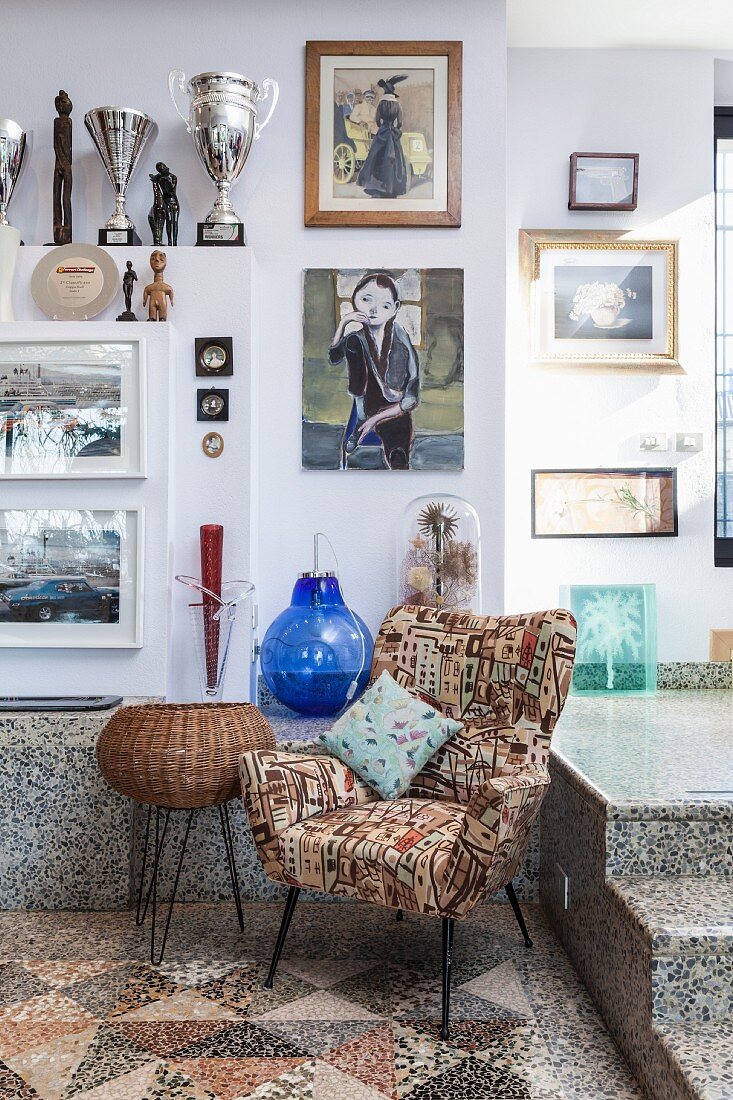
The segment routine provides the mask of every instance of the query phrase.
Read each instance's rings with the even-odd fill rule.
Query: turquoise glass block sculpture
[[[654,693],[657,687],[657,634],[655,584],[631,584],[626,585],[577,585],[563,586],[560,591],[561,605],[571,610],[578,623],[577,649],[571,688],[573,695],[625,695]]]

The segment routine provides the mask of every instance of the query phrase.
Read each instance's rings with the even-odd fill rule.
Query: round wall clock
[[[53,319],[62,320],[84,320],[97,316],[111,303],[118,291],[120,281],[117,266],[107,252],[94,245],[73,243],[55,248],[44,255],[35,268],[31,280],[31,292],[36,303],[43,312]]]

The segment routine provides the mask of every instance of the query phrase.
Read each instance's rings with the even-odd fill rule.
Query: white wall
[[[121,296],[91,323],[49,322],[28,293],[32,271],[45,251],[33,245],[20,250],[13,295],[16,324],[0,326],[0,337],[18,339],[32,330],[37,338],[63,340],[65,335],[76,339],[141,337],[147,346],[148,478],[83,481],[3,481],[0,485],[0,506],[53,506],[54,502],[102,507],[145,507],[143,648],[139,650],[0,650],[0,694],[37,694],[40,673],[45,693],[163,695],[179,700],[199,699],[192,641],[187,623],[188,590],[171,582],[176,573],[199,576],[199,525],[218,521],[225,524],[224,577],[249,577],[256,568],[255,526],[257,469],[253,407],[256,373],[251,342],[252,250],[181,247],[168,250],[166,277],[176,294],[167,325],[145,324],[140,288],[150,281],[149,247],[110,250],[122,269],[125,259],[132,258],[138,277],[138,291],[132,302],[141,324],[114,323],[124,304]],[[225,438],[225,451],[217,460],[205,457],[200,443],[209,425],[196,421],[196,390],[210,385],[207,379],[194,377],[194,337],[232,335],[236,374],[220,383],[230,391],[230,421],[217,426]],[[231,698],[242,698],[249,688],[247,616],[237,624],[228,687]],[[201,291],[216,285],[215,295]]]
[[[506,546],[506,606],[511,609],[556,603],[561,583],[654,582],[657,586],[660,660],[707,659],[709,628],[728,624],[733,618],[733,579],[728,571],[713,568],[714,414],[714,322],[712,164],[713,56],[695,52],[515,49],[509,51],[508,120],[508,286]],[[632,228],[638,237],[679,238],[679,337],[684,376],[637,376],[561,374],[526,367],[526,328],[516,289],[518,228]],[[676,539],[577,540],[531,541],[529,493],[531,467],[677,465],[681,535]],[[567,211],[568,155],[575,150],[640,152],[639,205],[635,213],[605,214]],[[704,432],[704,452],[693,455],[640,452],[637,434],[646,430]]]
[[[192,0],[180,0],[158,25],[148,0],[100,0],[92,8],[82,0],[35,7],[18,0],[5,0],[2,24],[13,45],[4,52],[2,113],[35,130],[35,147],[27,176],[12,202],[11,219],[30,243],[50,240],[53,97],[63,85],[74,101],[74,238],[96,241],[96,230],[111,208],[111,189],[82,123],[88,107],[116,102],[143,108],[155,118],[161,129],[129,191],[129,209],[144,230],[151,196],[147,176],[155,159],[164,159],[179,176],[182,244],[194,240],[195,224],[208,211],[215,193],[197,160],[192,143],[168,99],[165,76],[171,67],[183,67],[187,75],[213,68],[236,70],[258,80],[270,75],[281,83],[281,105],[253,152],[233,199],[243,213],[259,269],[257,294],[261,345],[259,516],[256,525],[260,562],[257,580],[263,627],[287,603],[297,572],[309,566],[313,530],[326,530],[338,552],[345,594],[373,629],[395,597],[395,528],[403,506],[411,497],[430,491],[451,491],[467,497],[479,510],[484,529],[484,601],[487,609],[498,610],[502,597],[503,545],[503,418],[505,110],[506,97],[504,4],[499,0],[409,0],[398,8],[386,0],[351,6],[332,0],[288,0],[275,4],[220,0],[214,13]],[[466,290],[466,472],[453,474],[305,473],[300,471],[301,271],[306,266],[464,266]],[[303,168],[304,44],[307,39],[396,38],[404,26],[415,39],[464,39],[464,107],[463,228],[456,230],[304,229],[303,224]],[[246,503],[242,487],[252,472],[243,463],[217,490],[227,501],[210,519],[230,523]],[[203,305],[222,294],[212,269],[199,288]],[[175,538],[192,539],[191,516]],[[225,457],[208,465],[214,485]],[[232,326],[242,319],[234,306]]]

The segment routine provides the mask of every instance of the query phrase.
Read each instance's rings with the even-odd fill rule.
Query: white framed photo
[[[530,361],[537,366],[570,367],[584,371],[592,369],[684,373],[678,359],[677,320],[677,241],[637,240],[621,232],[520,230],[520,258],[527,305]]]
[[[146,477],[145,377],[145,348],[143,339],[92,340],[0,339],[0,480],[127,478]]]
[[[88,509],[64,505],[51,508],[19,507],[0,509],[0,647],[87,648],[141,648],[142,638],[144,515],[141,508]]]

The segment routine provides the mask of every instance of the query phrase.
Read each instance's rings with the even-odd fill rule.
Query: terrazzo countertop
[[[683,806],[685,818],[733,817],[733,693],[728,690],[670,690],[647,696],[570,696],[552,740],[553,759],[569,780],[582,789],[584,793],[605,803],[608,817],[624,819],[674,816]]]

